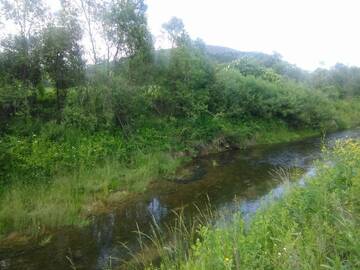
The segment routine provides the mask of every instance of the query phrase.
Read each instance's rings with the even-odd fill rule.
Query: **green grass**
[[[259,120],[255,121],[249,121],[241,124],[237,123],[229,123],[225,122],[226,127],[224,129],[228,137],[233,140],[233,142],[241,147],[247,147],[251,145],[268,144],[282,143],[287,142],[295,141],[314,136],[318,136],[321,134],[321,130],[317,129],[306,128],[300,129],[292,129],[284,122],[276,120]]]
[[[24,233],[30,235],[36,235],[43,233],[48,229],[66,225],[76,225],[80,226],[87,223],[86,215],[98,211],[104,210],[111,199],[121,200],[126,199],[130,192],[140,192],[144,191],[149,182],[172,173],[182,162],[182,158],[175,158],[168,154],[157,152],[150,154],[144,154],[138,153],[131,166],[115,162],[107,162],[101,166],[96,167],[92,169],[80,170],[75,173],[62,176],[57,176],[48,184],[41,183],[27,184],[17,183],[9,187],[5,193],[1,196],[0,205],[9,207],[1,207],[0,212],[0,234],[5,235],[14,231]]]
[[[108,202],[116,199],[123,200],[132,193],[145,191],[150,181],[160,180],[175,173],[177,168],[196,154],[200,146],[212,152],[224,150],[223,143],[244,147],[254,144],[276,143],[297,140],[317,134],[317,130],[293,130],[288,128],[286,124],[280,121],[253,120],[245,122],[231,122],[217,117],[199,119],[195,121],[182,121],[171,119],[147,119],[144,123],[140,122],[128,139],[120,134],[100,133],[90,134],[49,123],[38,134],[6,137],[1,158],[6,166],[2,180],[0,196],[0,239],[13,231],[28,235],[38,235],[51,229],[66,225],[75,225],[80,226],[87,223],[89,212],[109,207]]]
[[[197,231],[198,239],[193,242],[188,250],[184,253],[183,243],[170,249],[163,246],[157,249],[162,259],[162,264],[157,268],[149,265],[148,269],[188,269],[195,270],[205,269],[291,269],[360,269],[360,261],[360,142],[348,141],[343,143],[338,143],[332,152],[327,151],[325,160],[317,165],[317,176],[307,180],[306,186],[291,186],[282,199],[264,207],[253,217],[249,224],[245,224],[242,218],[237,216],[225,227],[200,226]]]

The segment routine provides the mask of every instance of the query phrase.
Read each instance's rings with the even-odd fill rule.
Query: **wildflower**
[[[278,252],[278,256],[281,256],[281,252]]]

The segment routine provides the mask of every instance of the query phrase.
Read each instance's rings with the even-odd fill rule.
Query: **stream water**
[[[289,169],[297,169],[304,175],[313,173],[314,169],[312,165],[313,161],[321,156],[320,150],[322,142],[331,146],[337,139],[360,138],[360,130],[351,130],[331,134],[322,140],[318,138],[312,138],[297,142],[265,146],[257,146],[244,150],[230,151],[205,157],[194,160],[189,166],[191,173],[188,179],[180,181],[170,181],[164,180],[152,185],[146,193],[133,200],[131,203],[117,207],[110,213],[99,215],[93,218],[90,225],[80,229],[76,228],[64,228],[55,233],[48,244],[6,249],[0,247],[0,270],[46,270],[83,269],[103,269],[109,265],[110,261],[113,266],[120,265],[122,260],[129,258],[127,247],[135,251],[138,247],[137,235],[135,232],[137,228],[146,233],[150,231],[151,225],[154,220],[161,225],[169,224],[174,218],[173,209],[183,207],[187,216],[194,216],[198,213],[193,204],[201,207],[211,202],[211,207],[220,211],[227,211],[231,212],[241,211],[245,216],[255,211],[263,200],[269,197],[280,196],[283,191],[283,185],[274,175],[274,171],[280,168]]]

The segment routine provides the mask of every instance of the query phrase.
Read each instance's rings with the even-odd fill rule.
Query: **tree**
[[[85,38],[90,44],[90,50],[88,53],[91,59],[94,64],[99,64],[101,57],[99,49],[103,44],[101,38],[100,31],[102,19],[102,9],[106,6],[108,1],[94,0],[78,0],[66,1],[62,0],[63,4],[66,4],[66,9],[71,10],[76,10],[76,15],[77,19],[81,24],[84,30]]]
[[[94,19],[98,5],[95,0],[79,0],[80,2],[81,9],[83,13],[86,23],[86,28],[89,35],[91,46],[93,62],[96,64],[98,63],[98,58],[96,48],[93,25],[94,23]]]
[[[19,80],[28,85],[37,86],[41,85],[42,77],[42,71],[40,58],[41,42],[40,38],[37,36],[33,36],[27,40],[20,36],[10,36],[0,42],[3,49],[3,52],[0,57],[0,76],[4,79],[9,83]]]
[[[40,29],[46,19],[46,9],[41,0],[0,0],[0,6],[5,19],[12,21],[18,28],[20,32],[20,36],[29,39],[32,34]]]
[[[190,41],[190,39],[186,31],[185,30],[184,25],[182,20],[176,17],[172,17],[169,22],[163,24],[162,26],[164,30],[167,34],[170,41],[172,45],[172,48],[177,47],[184,45]]]
[[[55,85],[57,96],[57,102],[58,110],[61,109],[63,101],[66,95],[66,89],[79,84],[84,79],[84,62],[82,58],[82,51],[79,42],[81,36],[75,26],[71,28],[60,26],[50,25],[45,30],[43,36],[43,49],[42,54],[43,58],[43,62],[45,69]]]
[[[171,49],[170,51],[163,51],[159,53],[157,61],[158,74],[156,78],[160,87],[153,87],[148,91],[149,97],[152,101],[152,106],[159,114],[168,114],[173,116],[194,118],[194,119],[206,112],[208,104],[210,87],[213,83],[214,75],[214,71],[213,66],[207,57],[205,53],[201,48],[201,44],[197,43],[193,44],[189,42],[188,46],[183,46]]]
[[[106,24],[106,35],[112,46],[115,50],[113,56],[113,61],[119,60],[120,58],[133,56],[139,53],[147,54],[151,51],[152,45],[152,38],[147,26],[146,12],[147,8],[143,0],[115,0],[110,3],[109,9],[105,11],[104,17],[104,21]]]
[[[40,57],[39,53],[41,44],[38,34],[47,18],[46,13],[46,9],[41,0],[15,0],[11,1],[7,0],[0,0],[1,11],[7,21],[12,21],[18,28],[19,35],[9,36],[3,39],[0,44],[3,50],[3,56],[0,64],[7,77],[10,81],[15,80],[20,80],[24,83],[28,84],[30,83],[34,86],[38,85],[41,80],[41,74]]]
[[[335,98],[346,98],[358,96],[360,95],[360,68],[356,67],[349,67],[343,64],[338,63],[330,69],[318,69],[314,71],[311,75],[310,80],[310,84],[315,88],[321,89],[323,91],[330,97]]]
[[[146,14],[147,7],[144,2],[144,0],[112,0],[103,10],[103,23],[104,35],[108,49],[107,63],[109,72],[110,61],[117,63],[129,80],[133,82],[138,82],[146,80],[146,78],[150,71],[149,67],[151,66],[153,53],[153,45],[151,33],[148,30]]]

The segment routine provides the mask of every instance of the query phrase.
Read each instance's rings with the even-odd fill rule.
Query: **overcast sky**
[[[154,35],[159,35],[162,23],[169,20],[173,15],[183,19],[186,29],[193,38],[199,37],[208,44],[225,46],[246,51],[259,51],[269,53],[278,52],[288,61],[308,70],[312,70],[319,66],[328,67],[340,62],[347,64],[360,66],[360,0],[220,0],[146,0],[148,7],[148,19],[150,27]]]
[[[329,67],[339,62],[349,65],[360,66],[360,0],[220,0],[145,0],[148,6],[148,19],[150,30],[158,39],[157,45],[164,46],[161,40],[161,25],[173,16],[177,16],[183,20],[186,28],[192,38],[201,38],[208,44],[225,46],[244,51],[258,51],[268,53],[277,52],[283,55],[284,59],[305,69],[312,70],[318,67]],[[54,11],[60,7],[59,0],[44,0]]]

